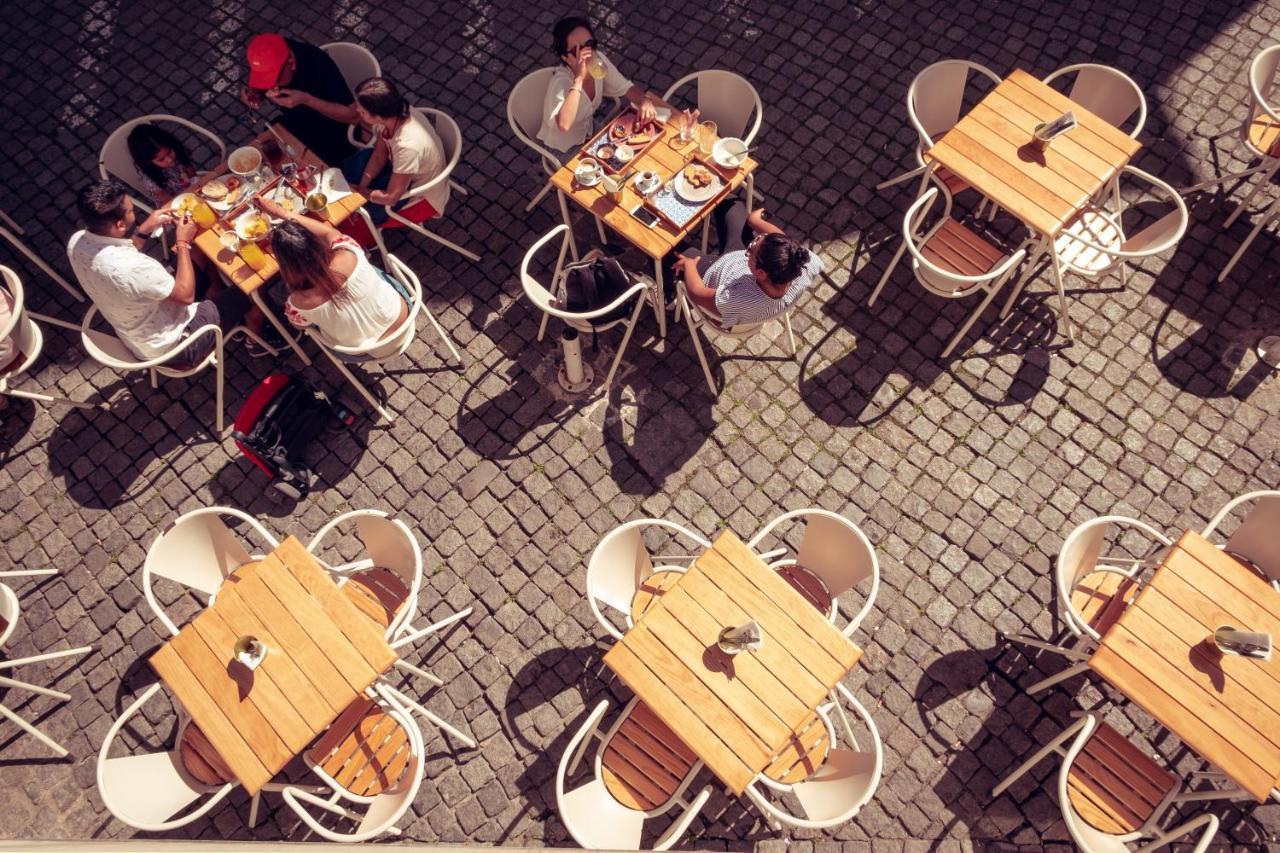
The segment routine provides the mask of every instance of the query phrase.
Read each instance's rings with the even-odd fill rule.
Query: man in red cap
[[[264,96],[281,108],[280,122],[294,135],[328,164],[339,165],[355,151],[347,139],[347,127],[358,119],[354,108],[352,95],[338,67],[323,49],[308,43],[283,37],[276,32],[256,35],[249,43],[246,52],[249,69],[247,85],[241,89],[240,98],[251,109],[260,109]]]

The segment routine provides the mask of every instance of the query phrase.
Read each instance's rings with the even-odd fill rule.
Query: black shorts
[[[224,336],[241,323],[250,306],[250,299],[237,287],[226,287],[212,298],[195,303],[195,314],[184,329],[184,340],[200,328],[209,325],[218,325]],[[182,352],[181,360],[194,365],[202,361],[214,350],[215,342],[212,335],[204,335]]]

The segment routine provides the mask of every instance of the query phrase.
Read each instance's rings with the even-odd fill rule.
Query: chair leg
[[[42,323],[45,323],[65,328],[78,333],[81,331],[81,325],[66,321],[47,315],[28,310],[27,316]]]
[[[783,314],[783,323],[787,336],[790,353],[793,358],[797,355],[797,348],[790,319],[790,312]]]
[[[443,681],[430,672],[408,663],[403,660],[397,660],[394,665],[398,669],[408,672],[421,678],[436,686],[443,686]]]
[[[993,799],[1001,794],[1015,781],[1037,764],[1052,751],[1065,756],[1065,751],[1061,748],[1063,743],[1074,736],[1084,724],[1086,718],[1082,718],[1060,733],[1003,779],[992,789],[991,795]]]
[[[412,222],[398,215],[394,212],[390,212],[390,216],[412,230],[441,244],[473,262],[479,262],[480,256],[447,239]]]
[[[78,302],[84,302],[86,297],[23,242],[5,228],[0,227],[0,234],[13,245],[34,264],[64,289]],[[20,234],[25,232],[5,214],[4,220]]]
[[[746,179],[747,193],[747,208],[749,213],[753,209],[754,197],[755,193],[754,186],[754,174],[749,174]]]
[[[544,185],[528,204],[525,209],[525,212],[529,212],[542,201],[551,189],[553,185],[549,182]]]
[[[67,693],[36,685],[31,684],[27,682],[0,676],[0,687],[22,690],[58,699],[62,701],[69,701],[71,697]]]
[[[604,228],[603,220],[598,216],[593,216],[597,230],[597,231],[601,246],[608,243],[608,238]]]
[[[451,735],[469,748],[476,748],[477,744],[474,739],[462,732],[427,709],[419,703],[411,699],[401,691],[396,688],[387,686],[391,693],[399,700],[407,705],[411,713],[416,713],[422,716],[434,725]]]
[[[713,396],[717,394],[717,390],[697,332],[697,326],[692,315],[693,307],[686,305],[681,305],[692,338],[696,353],[703,370],[709,389]],[[682,304],[685,298],[682,294],[680,298]]]
[[[50,738],[34,726],[0,703],[0,715],[10,720],[16,725],[39,740],[52,750],[59,757],[65,757],[69,752],[58,743]]]
[[[428,308],[424,303],[421,307],[424,314],[442,341],[448,349],[459,366],[462,366],[462,360],[459,352],[451,340]],[[544,318],[548,315],[544,314]]]
[[[1229,228],[1250,204],[1256,195],[1269,185],[1276,172],[1280,169],[1280,159],[1277,159],[1268,164],[1263,177],[1227,218],[1223,226]]]
[[[97,403],[78,401],[63,397],[49,395],[37,392],[7,389],[0,389],[0,393],[20,398],[30,399],[36,401],[53,404],[53,403],[64,404],[85,409],[96,409],[105,410],[109,407],[105,402]]]
[[[87,654],[93,651],[93,646],[86,646],[44,653],[27,657],[0,661],[0,670],[11,669],[23,665],[57,659],[70,656]]]
[[[1218,275],[1218,282],[1224,281],[1244,253],[1265,227],[1280,214],[1280,198],[1273,204],[1267,214],[1258,218],[1259,220]]]
[[[701,241],[701,252],[702,256],[706,256],[708,252],[709,240],[710,216],[704,220]]]
[[[558,189],[556,191],[563,222],[567,228],[566,237],[567,235],[570,254],[575,263],[579,260],[579,253],[573,229],[573,224],[563,192]]]
[[[878,192],[906,181],[922,173],[926,167],[921,166],[880,183],[875,187]]]
[[[969,330],[978,318],[983,313],[993,300],[997,292],[996,288],[992,287],[988,292],[986,296],[960,328],[940,355],[943,359],[947,358]]]
[[[639,315],[648,298],[642,292],[627,324],[626,329],[605,381],[604,388],[610,387],[629,341],[637,324]]]
[[[1057,654],[1076,660],[1086,661],[1090,656],[1077,650],[1024,635],[1003,635],[1005,640],[1018,643],[1023,645]]]
[[[248,824],[250,829],[255,828],[258,822],[260,801],[261,801],[261,792],[254,794],[251,801],[250,814]]]
[[[454,191],[464,196],[469,195],[469,190],[459,183],[451,179],[449,182],[450,188]]]
[[[223,409],[224,401],[224,369],[225,355],[221,341],[219,341],[215,357],[216,391],[216,423],[217,436],[220,441],[224,431],[224,413]]]
[[[1025,692],[1029,694],[1037,693],[1054,685],[1087,671],[1089,667],[1088,663],[1084,662],[1071,666],[1056,674],[1041,680],[1025,688]]]
[[[324,349],[325,354],[348,381],[366,400],[378,413],[381,418],[388,422],[395,420],[395,414],[381,405],[363,385],[356,378],[342,362],[326,349]]]
[[[899,247],[896,252],[881,278],[874,289],[868,301],[868,306],[874,305],[874,303],[904,254],[906,250],[905,240]]]
[[[149,370],[150,378],[150,384],[152,389],[158,389],[158,380],[157,371],[153,368]]]

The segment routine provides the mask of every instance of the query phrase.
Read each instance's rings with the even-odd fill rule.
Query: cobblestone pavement
[[[660,91],[692,67],[728,67],[752,79],[765,103],[758,184],[775,219],[810,239],[830,273],[795,316],[800,356],[789,361],[777,328],[712,360],[724,389],[709,396],[684,327],[659,345],[653,318],[644,318],[611,397],[570,398],[554,389],[555,341],[535,341],[539,317],[522,297],[517,270],[524,249],[554,224],[552,203],[521,213],[537,184],[532,157],[516,145],[503,116],[506,94],[523,73],[550,61],[547,33],[561,6],[486,2],[140,3],[9,3],[2,7],[4,209],[28,227],[31,243],[62,270],[76,187],[86,181],[107,131],[139,112],[170,112],[205,123],[234,143],[257,131],[235,99],[247,34],[273,28],[312,40],[365,42],[418,99],[456,115],[467,143],[458,176],[472,194],[454,201],[441,231],[483,251],[479,265],[418,241],[393,236],[392,249],[420,272],[432,309],[465,351],[465,370],[448,369],[425,332],[402,363],[368,378],[401,414],[391,426],[363,424],[316,455],[320,488],[297,505],[265,496],[263,477],[226,442],[211,441],[212,377],[163,381],[159,389],[94,367],[71,334],[51,328],[32,385],[115,405],[100,413],[9,404],[0,451],[0,568],[58,566],[60,578],[16,582],[24,616],[7,654],[21,657],[68,643],[98,647],[79,667],[31,666],[24,675],[71,692],[66,706],[12,692],[4,700],[70,746],[74,761],[49,760],[34,740],[0,724],[0,834],[19,837],[122,837],[133,833],[108,816],[94,788],[96,752],[113,718],[154,677],[143,659],[162,639],[138,587],[145,548],[163,523],[199,505],[235,505],[304,538],[346,507],[385,507],[409,521],[425,544],[429,576],[422,607],[433,616],[470,604],[476,611],[428,660],[449,683],[426,701],[476,734],[480,750],[455,752],[433,735],[427,781],[404,824],[405,838],[435,842],[567,844],[554,801],[554,769],[570,733],[600,698],[626,698],[600,661],[605,645],[583,597],[585,560],[601,534],[638,515],[676,519],[708,534],[725,525],[745,537],[780,511],[816,505],[848,514],[877,546],[883,581],[875,608],[856,637],[867,652],[848,682],[873,712],[887,751],[881,787],[856,820],[830,833],[796,833],[795,845],[880,842],[886,847],[1067,846],[1048,762],[993,803],[991,783],[1066,721],[1077,703],[1104,707],[1111,722],[1188,773],[1198,761],[1136,707],[1083,677],[1033,699],[1019,689],[1062,663],[1029,659],[997,638],[996,629],[1053,635],[1051,565],[1073,525],[1108,512],[1140,517],[1169,532],[1200,527],[1231,496],[1280,483],[1280,393],[1250,345],[1279,324],[1276,240],[1263,234],[1223,285],[1212,278],[1252,226],[1248,215],[1224,231],[1225,199],[1195,196],[1192,227],[1176,252],[1095,284],[1069,280],[1070,315],[1080,342],[1067,349],[1048,283],[1041,278],[1004,322],[989,311],[952,360],[938,354],[971,305],[927,297],[901,267],[874,308],[865,302],[890,257],[910,189],[873,190],[911,160],[903,94],[913,74],[939,57],[970,57],[1003,74],[1096,60],[1126,69],[1146,92],[1150,111],[1137,164],[1180,185],[1241,164],[1231,129],[1244,117],[1248,59],[1275,35],[1280,3],[1072,2],[590,3],[602,39],[626,72]],[[781,849],[779,838],[740,802],[717,791],[689,836],[695,846]],[[246,798],[237,791],[209,817],[176,834],[235,839],[302,836],[286,808],[249,833]],[[1255,850],[1277,838],[1280,808],[1218,805],[1226,839]],[[83,311],[6,245],[0,260],[20,271],[35,309],[77,319]],[[228,412],[272,366],[235,349],[228,371]],[[366,409],[328,366],[303,374]],[[594,363],[602,376],[618,337],[604,333]]]

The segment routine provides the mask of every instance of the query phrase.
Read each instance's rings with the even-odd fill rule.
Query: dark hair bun
[[[780,285],[789,283],[797,277],[810,260],[810,252],[794,239],[784,234],[773,233],[766,236],[762,242],[756,260],[757,266],[762,269],[773,283]]]

